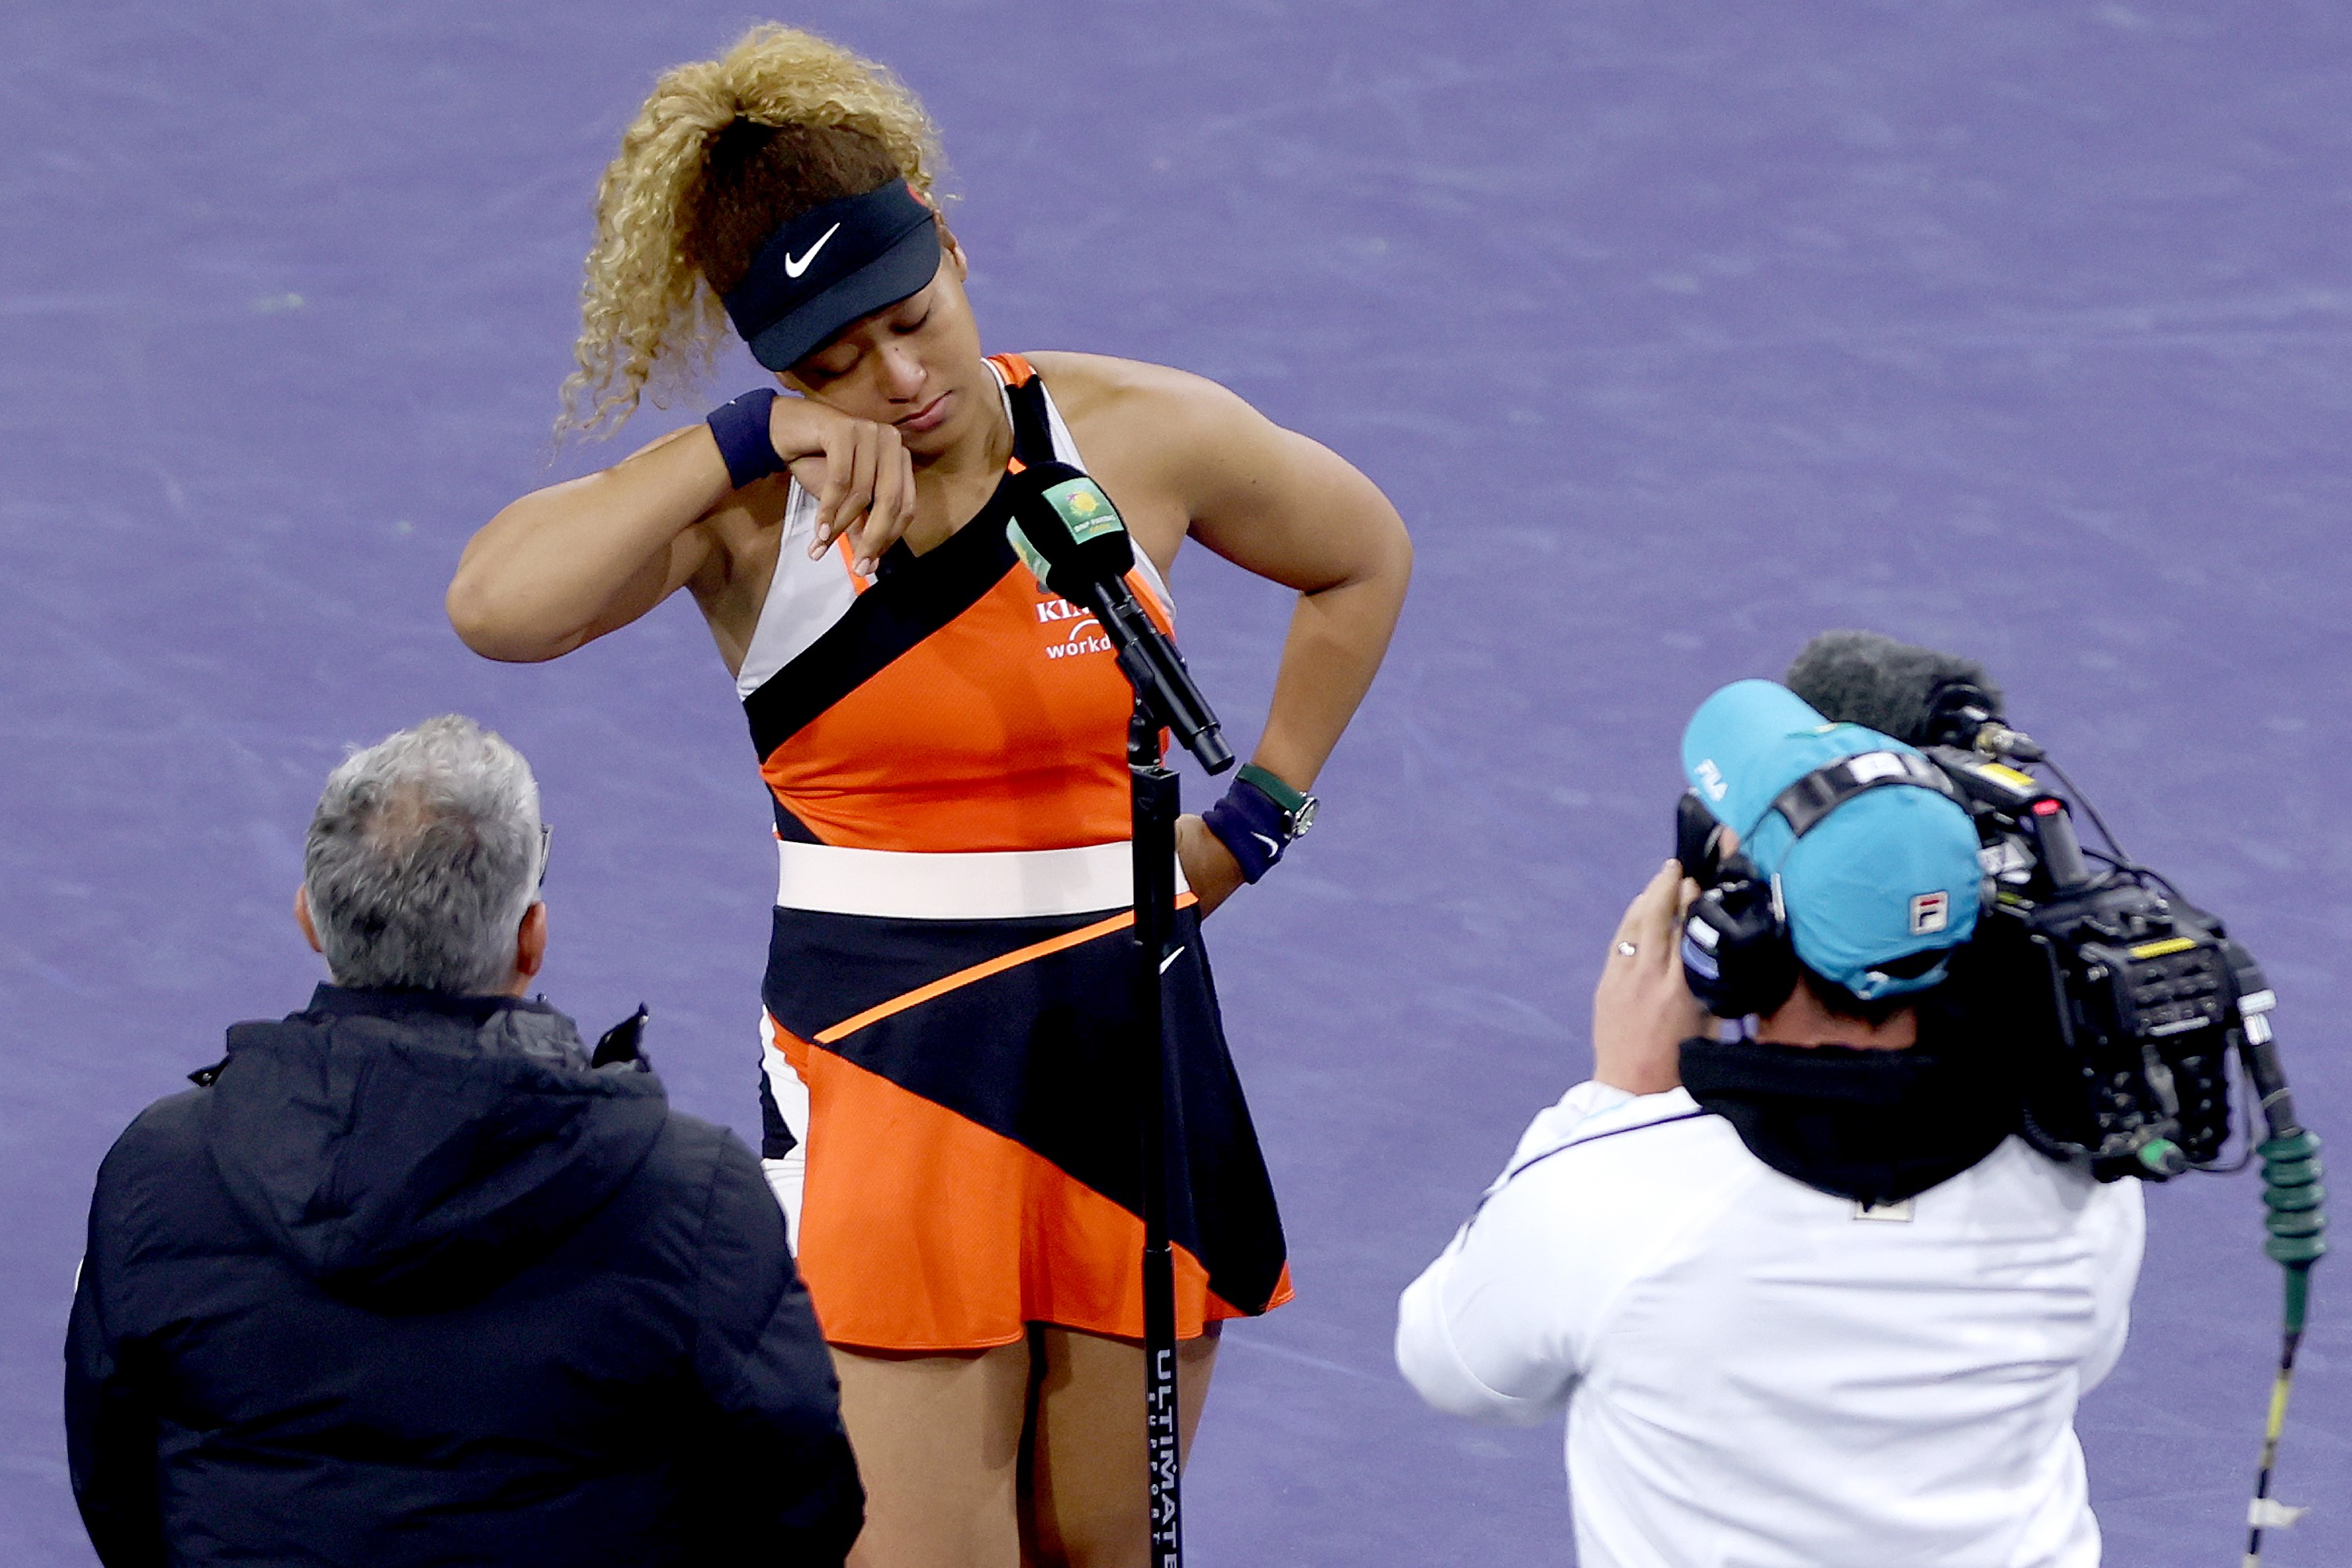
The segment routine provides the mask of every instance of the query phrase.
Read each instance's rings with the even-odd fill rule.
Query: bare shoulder
[[[1087,404],[1204,396],[1239,400],[1219,384],[1192,373],[1164,365],[1112,356],[1066,352],[1039,352],[1026,356],[1063,402]]]
[[[1239,395],[1207,377],[1167,366],[1108,356],[1070,353],[1044,353],[1027,356],[1046,383],[1064,416],[1073,426],[1097,425],[1120,431],[1151,429],[1163,440],[1239,421],[1262,422],[1262,417]]]
[[[1136,361],[1073,353],[1041,353],[1030,357],[1072,430],[1088,468],[1115,499],[1131,531],[1164,573],[1188,536],[1249,570],[1303,591],[1318,591],[1410,560],[1400,520],[1374,485],[1343,459],[1305,435],[1278,426],[1233,392],[1201,375]]]
[[[1079,353],[1048,353],[1030,356],[1090,463],[1182,493],[1190,502],[1203,478],[1224,468],[1262,463],[1285,435],[1237,395],[1209,378],[1174,368],[1126,359]]]

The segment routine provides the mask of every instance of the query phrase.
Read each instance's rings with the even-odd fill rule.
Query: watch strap
[[[1224,795],[1203,814],[1204,823],[1234,857],[1246,881],[1254,883],[1282,858],[1290,843],[1312,822],[1316,800],[1291,788],[1274,774],[1251,763],[1243,765]]]
[[[1237,781],[1248,783],[1262,792],[1294,818],[1304,809],[1309,798],[1307,795],[1291,787],[1276,775],[1253,763],[1243,763],[1236,774]]]

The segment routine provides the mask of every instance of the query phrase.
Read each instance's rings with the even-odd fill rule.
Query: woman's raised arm
[[[557,658],[643,616],[710,564],[715,541],[698,523],[730,494],[728,469],[707,429],[699,424],[670,433],[608,469],[530,492],[504,508],[467,544],[446,599],[447,614],[459,637],[477,653],[499,660],[530,663]]]
[[[518,663],[553,659],[635,620],[691,582],[708,602],[733,564],[709,521],[733,494],[727,463],[706,424],[667,434],[611,468],[531,492],[506,507],[469,541],[446,598],[447,613],[461,640],[484,657]],[[779,396],[771,407],[769,435],[779,458],[818,501],[812,555],[847,532],[862,569],[867,570],[912,521],[915,498],[911,467],[896,428],[848,416],[806,398]]]

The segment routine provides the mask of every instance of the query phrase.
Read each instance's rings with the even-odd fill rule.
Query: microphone
[[[2030,737],[2009,727],[2001,717],[2002,693],[1979,663],[1866,631],[1843,630],[1822,633],[1806,645],[1790,667],[1783,684],[1832,721],[1857,723],[1916,747],[1947,745],[2023,762],[2044,761],[2043,750]]]
[[[1065,463],[1048,462],[1029,466],[1005,482],[1013,513],[1006,529],[1008,542],[1045,590],[1090,610],[1113,647],[1120,666],[1155,721],[1169,729],[1212,775],[1233,766],[1235,757],[1220,735],[1221,725],[1191,677],[1180,654],[1134,598],[1124,578],[1135,563],[1132,541],[1110,500],[1087,474]]]

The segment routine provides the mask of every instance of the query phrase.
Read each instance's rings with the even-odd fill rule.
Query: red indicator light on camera
[[[2033,815],[2040,816],[2047,816],[2058,814],[2063,808],[2062,803],[2054,798],[2044,798],[2034,803],[2032,808]]]

